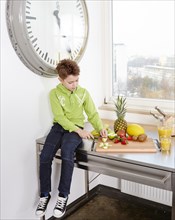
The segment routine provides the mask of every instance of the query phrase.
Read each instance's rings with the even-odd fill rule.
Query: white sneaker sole
[[[66,210],[62,213],[63,214],[58,215],[53,212],[53,216],[57,218],[60,218],[65,214]]]
[[[38,217],[42,217],[46,214],[46,210],[44,213],[40,214],[35,213],[36,216]]]

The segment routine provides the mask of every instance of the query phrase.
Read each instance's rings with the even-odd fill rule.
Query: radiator
[[[121,180],[121,192],[136,196],[142,198],[146,199],[163,204],[170,206],[172,206],[172,192],[170,191],[149,186],[125,180]]]

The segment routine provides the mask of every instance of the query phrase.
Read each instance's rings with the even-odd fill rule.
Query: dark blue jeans
[[[61,157],[62,161],[61,166],[61,171],[60,182],[58,187],[59,193],[64,194],[62,195],[67,196],[70,192],[70,188],[71,184],[73,171],[74,167],[74,155],[77,148],[81,146],[82,142],[82,138],[75,132],[70,132],[64,129],[61,125],[57,124],[54,124],[51,129],[47,137],[42,151],[40,157],[40,190],[41,194],[44,193],[49,193],[51,190],[51,182],[52,162],[54,157],[58,149],[61,148]]]

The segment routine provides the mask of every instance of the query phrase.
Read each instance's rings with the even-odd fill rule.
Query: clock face
[[[31,69],[32,71],[41,75],[50,76],[56,75],[55,68],[58,62],[63,59],[68,58],[78,62],[81,58],[84,52],[86,46],[88,35],[88,16],[85,1],[81,0],[15,0],[15,1],[9,0],[7,2],[7,24],[12,44],[16,52],[25,65]]]

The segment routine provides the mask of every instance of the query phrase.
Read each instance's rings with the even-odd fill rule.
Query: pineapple
[[[126,98],[122,97],[123,96],[118,96],[116,100],[115,102],[114,100],[114,102],[116,109],[115,109],[117,116],[117,118],[114,123],[114,131],[117,132],[118,130],[122,130],[126,131],[127,127],[127,121],[123,118],[125,118],[126,110],[127,112],[126,107]]]

